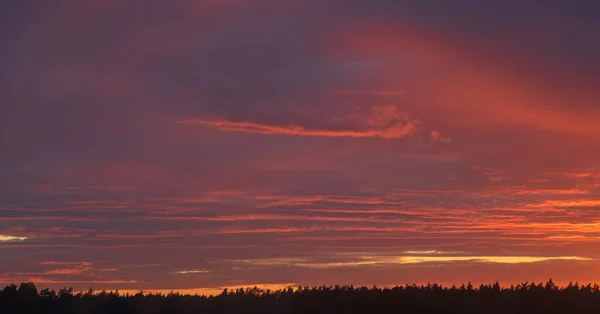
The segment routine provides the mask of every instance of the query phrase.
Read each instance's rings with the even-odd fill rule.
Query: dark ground
[[[46,289],[39,292],[33,283],[6,286],[0,293],[0,313],[5,314],[53,313],[60,314],[126,314],[135,313],[139,314],[218,313],[328,313],[484,313],[489,314],[500,313],[504,314],[521,313],[600,313],[600,286],[572,284],[560,288],[551,281],[546,283],[525,283],[507,288],[502,288],[498,283],[491,285],[451,287],[444,287],[434,284],[423,286],[411,285],[389,288],[340,286],[304,287],[275,291],[264,291],[257,289],[239,289],[235,291],[225,291],[217,296],[195,296],[175,294],[164,295],[154,294],[118,295],[118,293],[98,292],[75,292],[71,289],[62,289],[58,292]]]

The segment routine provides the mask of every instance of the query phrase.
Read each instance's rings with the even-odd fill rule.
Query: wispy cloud
[[[304,196],[289,196],[267,195],[260,195],[255,197],[255,199],[266,202],[259,206],[265,208],[279,206],[303,206],[316,203],[347,204],[374,205],[402,205],[404,202],[393,200],[388,200],[377,197],[342,196],[328,196],[324,195]]]
[[[42,261],[44,262],[40,262],[39,265],[79,265],[90,266],[91,264],[91,262],[83,261]]]
[[[334,96],[335,95],[361,95],[378,96],[387,97],[385,96],[393,97],[404,96],[406,92],[402,91],[385,91],[363,90],[342,89],[338,89],[333,91]]]
[[[387,105],[385,106],[373,106],[368,114],[363,114],[355,112],[347,116],[335,117],[328,119],[330,123],[344,121],[351,121],[363,126],[359,130],[327,128],[320,129],[312,128],[307,128],[303,126],[291,124],[287,125],[277,125],[254,122],[242,121],[235,121],[220,119],[215,120],[197,119],[184,119],[176,121],[179,124],[190,124],[210,126],[219,130],[227,131],[253,133],[260,134],[273,134],[303,136],[338,137],[369,138],[396,139],[415,133],[421,123],[419,120],[410,120],[407,113],[399,111],[395,105]]]
[[[434,255],[449,254],[453,254],[464,253],[462,252],[457,251],[453,251],[447,252],[449,251],[428,250],[405,250],[407,251],[402,252],[409,255]]]
[[[279,126],[249,122],[239,122],[223,120],[186,119],[177,121],[180,124],[193,124],[210,126],[223,131],[241,132],[263,134],[279,134],[284,135],[307,136],[338,137],[369,138],[376,138],[391,139],[400,138],[415,132],[417,128],[415,124],[411,122],[404,124],[398,124],[391,128],[380,130],[367,130],[363,131],[345,130],[309,129],[296,125]]]
[[[14,236],[6,235],[0,235],[0,242],[10,242],[19,241],[23,241],[29,238],[27,237]]]
[[[121,268],[140,268],[155,267],[159,267],[163,265],[161,264],[127,264],[123,265],[120,265]]]
[[[483,263],[511,264],[534,263],[549,261],[567,260],[574,261],[592,261],[593,259],[584,257],[574,256],[494,256],[462,255],[443,255],[448,253],[434,251],[406,251],[418,254],[420,255],[405,255],[397,256],[362,253],[363,255],[354,253],[344,257],[344,253],[330,256],[299,258],[278,258],[247,260],[235,260],[230,262],[259,266],[280,266],[310,268],[331,268],[356,267],[390,265],[402,265],[432,263],[453,263],[460,262]]]
[[[104,280],[100,279],[78,280],[62,280],[49,278],[37,277],[30,277],[25,281],[46,284],[133,284],[139,282],[135,280]]]
[[[541,208],[548,207],[568,208],[573,207],[596,207],[600,206],[600,199],[590,199],[586,200],[550,200],[544,201],[540,203],[526,205],[529,207]]]
[[[497,263],[508,264],[531,263],[556,260],[590,261],[593,259],[589,258],[574,256],[561,256],[547,257],[525,256],[404,256],[391,260],[391,262],[395,262],[401,264],[425,263],[438,262],[463,262],[467,261],[478,262]]]
[[[451,137],[442,135],[439,131],[435,131],[435,130],[431,132],[431,138],[436,141],[438,141],[444,143],[448,143],[452,142],[452,138]]]
[[[266,266],[289,265],[293,265],[309,261],[309,258],[293,257],[283,257],[279,258],[273,258],[251,259],[247,259],[229,260],[229,262],[245,264],[253,265]]]
[[[197,274],[206,273],[210,273],[210,271],[208,270],[201,269],[199,270],[186,270],[176,271],[173,273],[182,275],[191,274]]]
[[[89,267],[77,267],[75,268],[71,268],[55,269],[44,272],[44,274],[49,275],[68,275],[81,274],[89,271],[93,269]]]

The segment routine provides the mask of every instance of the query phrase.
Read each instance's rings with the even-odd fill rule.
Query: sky
[[[446,0],[139,0],[11,0],[0,5],[0,286],[31,280],[41,287],[60,287],[209,293],[236,286],[282,287],[344,284],[390,286],[398,284],[436,282],[445,284],[540,281],[552,278],[557,282],[600,282],[600,54],[598,1]]]

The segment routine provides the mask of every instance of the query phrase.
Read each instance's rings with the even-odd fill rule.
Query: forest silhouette
[[[469,284],[460,286],[446,287],[437,284],[396,286],[391,288],[340,286],[301,287],[273,291],[254,288],[240,288],[236,290],[225,290],[216,296],[184,295],[178,293],[162,294],[141,293],[133,294],[90,290],[77,292],[68,287],[57,291],[46,289],[39,291],[33,283],[6,286],[0,293],[0,313],[7,314],[19,313],[68,314],[119,314],[240,313],[328,313],[461,313],[485,313],[489,314],[528,313],[600,313],[600,287],[596,285],[580,285],[576,282],[560,288],[550,280],[544,283],[527,282],[504,289],[499,283],[476,286]]]

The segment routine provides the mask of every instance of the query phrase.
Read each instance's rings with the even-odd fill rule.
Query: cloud
[[[71,186],[67,187],[67,190],[74,191],[79,191],[87,189],[96,190],[115,191],[119,191],[130,190],[135,189],[135,187],[127,186],[91,186],[87,187],[77,186]]]
[[[527,205],[527,207],[540,208],[560,208],[583,207],[596,207],[600,206],[600,199],[586,199],[582,200],[547,200],[540,203],[532,204]]]
[[[391,256],[366,253],[351,253],[349,258],[341,254],[316,258],[278,258],[247,260],[236,260],[230,261],[236,263],[247,264],[259,266],[280,266],[310,268],[331,268],[377,266],[390,265],[404,265],[430,263],[455,263],[459,262],[482,263],[511,264],[536,263],[540,262],[564,260],[575,261],[592,261],[592,258],[573,256],[468,256],[460,256],[454,255],[440,256],[440,254],[448,254],[448,252],[428,251],[417,251],[418,255]],[[339,261],[330,261],[335,258]],[[437,256],[430,256],[434,254]]]
[[[419,120],[410,120],[407,114],[398,110],[396,106],[392,105],[385,106],[372,106],[370,114],[365,117],[361,117],[360,113],[354,113],[344,117],[335,117],[328,120],[331,122],[337,122],[347,120],[357,122],[366,126],[366,129],[361,130],[337,129],[322,129],[308,128],[298,125],[275,125],[262,123],[242,121],[218,120],[192,119],[184,119],[176,121],[179,124],[192,124],[209,126],[224,131],[253,133],[260,134],[272,134],[302,136],[329,137],[375,138],[390,139],[396,139],[415,133],[421,123]]]
[[[359,90],[355,90],[339,89],[333,91],[334,96],[335,95],[368,95],[372,96],[393,97],[404,96],[406,92],[402,91],[377,91]]]
[[[90,267],[84,267],[82,268],[71,268],[55,269],[44,272],[44,274],[49,275],[66,275],[81,274],[89,271],[93,269]]]
[[[84,261],[38,261],[35,266],[24,264],[22,265],[29,271],[11,271],[1,274],[8,277],[6,280],[17,282],[33,282],[43,284],[49,284],[70,283],[79,284],[83,283],[104,284],[117,284],[134,283],[134,280],[108,279],[96,276],[95,271],[108,271],[105,269],[96,269],[92,262]],[[111,269],[110,271],[116,271],[116,269]]]
[[[444,143],[448,143],[452,142],[452,138],[448,136],[443,136],[439,131],[435,131],[435,130],[431,132],[431,138],[436,141],[438,141]]]
[[[391,139],[400,138],[404,136],[409,135],[415,132],[417,128],[415,124],[411,122],[404,124],[398,124],[390,128],[382,130],[368,130],[364,131],[342,130],[308,129],[296,125],[280,126],[248,122],[238,122],[223,120],[207,120],[191,119],[189,120],[180,120],[176,123],[183,124],[194,124],[210,126],[223,131],[240,132],[262,134],[277,134],[284,135],[307,136],[338,137],[369,138],[376,138]]]
[[[204,216],[175,216],[171,215],[167,216],[149,216],[143,218],[148,219],[161,221],[206,221],[225,222],[248,221],[320,221],[324,222],[328,221],[333,222],[367,222],[390,223],[395,223],[406,222],[402,219],[397,219],[377,217],[359,217],[337,216],[328,216],[300,215],[296,214],[292,215],[272,214],[251,214],[247,215],[215,216],[208,217]],[[405,214],[409,211],[400,212],[386,211],[380,211],[374,210],[366,212],[371,214],[384,213],[400,213]],[[324,212],[331,213],[339,213],[343,212],[348,213],[362,213],[359,211],[349,211],[323,210]],[[309,210],[308,211],[317,212],[320,210]]]
[[[381,62],[390,66],[373,67],[365,69],[361,74],[366,78],[363,82],[359,76],[355,80],[366,86],[372,79],[378,79],[379,84],[393,86],[398,84],[407,85],[413,81],[411,90],[405,97],[407,102],[434,104],[438,111],[437,120],[465,130],[476,128],[480,130],[492,127],[526,127],[536,130],[582,136],[599,133],[600,127],[597,123],[597,113],[593,110],[591,115],[586,115],[571,109],[569,105],[572,101],[566,101],[557,96],[561,94],[559,90],[542,85],[524,81],[523,74],[533,75],[526,69],[504,68],[500,62],[489,62],[498,56],[459,38],[447,35],[445,31],[406,25],[406,21],[393,21],[380,19],[366,22],[349,23],[330,33],[331,54],[337,58],[357,58]],[[398,75],[398,66],[391,66],[396,62],[413,69],[415,73],[411,76]],[[464,116],[477,116],[477,119],[465,119]],[[536,95],[535,99],[530,99],[532,94]]]
[[[44,284],[134,284],[139,281],[133,280],[104,280],[100,279],[78,280],[62,280],[50,278],[38,277],[32,277],[23,281]],[[20,280],[15,280],[18,281]]]
[[[507,264],[533,263],[540,262],[558,260],[587,261],[591,261],[593,259],[584,257],[572,256],[537,257],[535,256],[404,256],[392,261],[394,261],[400,264],[426,263],[439,262],[463,262],[467,261],[476,262],[496,263]]]
[[[450,252],[434,250],[408,250],[403,252],[403,253],[409,255],[422,255],[443,254],[448,255],[446,254],[451,254],[462,253],[460,252]]]
[[[0,242],[19,242],[28,239],[28,237],[11,236],[7,235],[0,235]]]
[[[229,262],[236,263],[264,266],[290,265],[290,264],[294,265],[295,264],[307,262],[310,259],[306,258],[301,258],[291,257],[289,258],[273,258],[253,259],[249,259],[243,260],[245,259],[235,260],[229,260]]]
[[[202,269],[200,270],[184,270],[173,272],[176,274],[184,275],[189,274],[209,273],[211,271]]]
[[[121,268],[150,268],[159,267],[163,265],[161,264],[126,264],[124,265],[120,265]]]
[[[44,262],[40,262],[39,265],[76,265],[89,266],[93,263],[85,261],[84,261],[42,261]]]
[[[259,195],[254,198],[266,202],[258,206],[264,208],[286,206],[304,206],[319,203],[342,204],[378,205],[402,205],[406,203],[399,201],[388,200],[377,197],[344,196],[326,195],[302,196],[297,196],[263,195]]]

